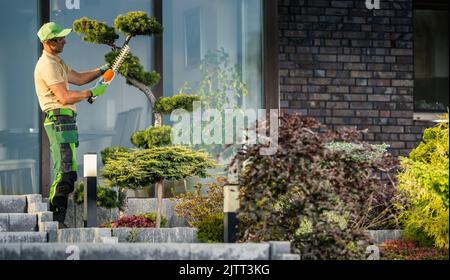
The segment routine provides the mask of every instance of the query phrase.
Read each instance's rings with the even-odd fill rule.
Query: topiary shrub
[[[146,72],[140,62],[139,58],[130,53],[128,53],[123,62],[123,64],[119,67],[118,72],[126,78],[127,78],[126,83],[130,85],[134,84],[128,79],[133,79],[142,83],[147,86],[152,86],[156,84],[160,81],[160,75],[155,71]],[[105,61],[112,65],[120,52],[119,50],[113,50],[105,55]]]
[[[431,241],[435,247],[449,249],[449,138],[448,113],[445,117],[446,121],[440,123],[434,127],[425,129],[422,141],[416,148],[411,151],[408,158],[401,158],[402,171],[398,176],[399,183],[398,187],[400,191],[407,199],[408,204],[398,204],[399,214],[399,218],[405,229],[406,238],[419,241],[423,244],[427,244]]]
[[[114,27],[110,27],[105,23],[99,22],[94,20],[90,20],[88,17],[83,17],[73,22],[73,28],[76,33],[81,36],[81,39],[86,42],[90,43],[105,44],[109,45],[114,43],[119,37],[119,36],[115,31]]]
[[[120,51],[120,47],[116,45],[116,41],[119,37],[115,29],[125,34],[127,43],[134,37],[139,36],[147,36],[160,35],[163,31],[162,25],[157,21],[155,17],[149,17],[144,11],[131,11],[126,14],[117,16],[114,22],[114,28],[109,26],[105,23],[90,19],[86,17],[78,19],[73,22],[73,29],[85,42],[99,44],[104,44],[111,47],[111,51],[105,55],[105,59],[111,66]],[[140,62],[139,58],[130,52],[125,58],[123,63],[117,71],[126,78],[126,83],[135,87],[146,95],[150,102],[154,103],[156,99],[152,92],[147,87],[153,86],[160,81],[160,75],[155,71],[146,72]]]
[[[191,176],[207,177],[207,169],[214,167],[215,163],[211,160],[207,154],[201,151],[194,151],[188,148],[180,146],[168,146],[166,147],[153,147],[148,149],[138,150],[131,152],[118,152],[114,154],[114,158],[107,161],[102,173],[103,177],[107,179],[110,185],[132,189],[136,189],[144,187],[161,180],[179,180]]]
[[[193,107],[192,102],[201,99],[197,96],[183,94],[157,100],[150,88],[159,82],[160,76],[156,71],[146,72],[140,62],[138,57],[129,52],[117,72],[126,78],[126,83],[135,87],[144,94],[152,105],[154,114],[153,123],[155,128],[150,128],[143,132],[139,132],[132,136],[132,141],[142,150],[134,151],[115,149],[107,150],[103,157],[104,165],[103,176],[108,179],[110,185],[118,186],[122,189],[146,187],[150,184],[155,184],[158,202],[157,207],[157,217],[156,226],[160,227],[161,219],[163,186],[163,180],[177,180],[192,176],[206,176],[206,169],[214,167],[214,162],[202,151],[196,152],[185,147],[170,147],[169,127],[162,127],[162,114],[169,114],[176,109],[185,109],[192,112]],[[81,36],[85,42],[108,45],[112,50],[104,56],[106,60],[111,65],[122,48],[115,43],[118,37],[113,28],[99,22],[85,17],[74,21],[73,26],[75,32]],[[128,44],[132,38],[142,35],[148,36],[159,35],[163,32],[163,27],[155,17],[149,17],[144,11],[131,11],[126,14],[117,16],[114,22],[115,29],[125,34],[126,38],[122,45]]]
[[[156,113],[165,114],[171,114],[172,111],[176,109],[183,109],[192,112],[193,110],[193,102],[200,101],[200,97],[196,95],[190,95],[182,93],[169,97],[162,97],[157,100],[155,104],[154,109]]]
[[[197,237],[198,241],[208,243],[224,243],[224,217],[223,213],[221,214],[216,214],[208,217],[198,223],[198,228]]]
[[[141,11],[131,11],[124,15],[120,15],[115,19],[114,24],[115,28],[120,31],[128,35],[134,36],[141,35],[145,35],[149,36],[154,35],[159,35],[163,33],[163,28],[161,24],[153,17],[149,17],[145,12]]]
[[[395,166],[395,160],[385,151],[385,147],[376,147],[360,141],[363,133],[350,128],[337,131],[330,131],[314,119],[291,115],[286,115],[280,118],[278,149],[275,155],[265,156],[260,151],[264,146],[260,144],[246,147],[240,151],[234,160],[244,164],[239,177],[239,183],[242,190],[240,211],[238,215],[239,221],[240,241],[249,241],[288,240],[292,242],[295,251],[300,252],[304,259],[364,259],[364,243],[368,242],[361,224],[367,217],[366,213],[377,193],[382,193],[386,186],[382,183],[376,170],[392,170]],[[338,142],[346,142],[351,144],[343,144]]]
[[[130,150],[129,148],[118,146],[114,146],[116,147],[108,147],[102,150],[101,152],[101,156],[103,165],[105,165],[106,161],[109,159],[113,158],[115,153],[120,152],[129,152]]]
[[[171,145],[171,126],[165,126],[157,127],[151,126],[145,130],[141,131],[134,132],[131,137],[132,144],[139,148],[143,148],[144,149],[153,147],[158,146],[166,146]]]

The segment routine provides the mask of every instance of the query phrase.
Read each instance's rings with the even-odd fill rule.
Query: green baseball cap
[[[41,42],[43,42],[50,39],[67,36],[71,31],[73,29],[64,29],[54,22],[49,22],[45,24],[39,29],[39,30],[37,34]]]

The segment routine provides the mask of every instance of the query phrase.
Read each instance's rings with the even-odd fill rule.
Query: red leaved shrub
[[[110,223],[111,224],[102,225],[99,227],[108,227],[113,228],[126,227],[147,228],[151,228],[155,227],[155,224],[153,220],[142,215],[133,215],[131,216],[124,216],[121,218],[117,220]]]

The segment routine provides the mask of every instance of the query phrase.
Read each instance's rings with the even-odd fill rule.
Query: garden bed
[[[157,203],[157,199],[153,198],[128,198],[128,205],[125,210],[125,215],[133,215],[145,213],[156,212]],[[69,228],[84,228],[83,205],[78,205],[74,203],[72,198],[69,198],[66,216],[65,223]],[[187,226],[186,220],[177,216],[174,211],[174,209],[176,202],[169,199],[163,199],[162,210],[162,216],[167,219],[167,223],[166,227],[182,227]],[[110,209],[102,207],[97,207],[97,221],[98,225],[105,224],[111,221],[118,219],[120,213],[118,208],[112,208]],[[48,202],[48,199],[43,199],[47,202]]]
[[[433,247],[428,247],[420,246],[415,242],[411,241],[397,240],[388,240],[380,245],[380,254],[381,260],[449,260],[449,251],[444,249],[440,249]]]

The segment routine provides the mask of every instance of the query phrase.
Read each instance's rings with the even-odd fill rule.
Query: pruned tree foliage
[[[152,86],[157,84],[160,80],[160,75],[156,71],[146,72],[140,62],[139,58],[136,56],[134,56],[131,51],[126,57],[122,65],[118,70],[120,74],[126,78],[130,78],[134,79],[143,84],[147,86]],[[113,50],[105,55],[105,60],[110,64],[112,64],[119,53],[119,50]],[[133,85],[128,79],[127,80],[127,84]]]
[[[172,144],[171,139],[171,131],[172,131],[170,126],[165,126],[157,127],[151,126],[145,130],[141,131],[137,131],[133,133],[131,137],[131,141],[136,147],[144,149],[153,147],[158,146],[167,146]]]
[[[105,178],[111,181],[112,184],[121,187],[134,189],[144,187],[162,180],[179,180],[191,176],[207,177],[207,169],[215,167],[214,161],[210,159],[207,153],[200,151],[194,151],[186,147],[174,146],[167,146],[165,147],[156,147],[130,152],[118,152],[108,158],[102,173]]]
[[[106,23],[84,17],[74,21],[73,26],[74,31],[86,42],[98,44],[105,44],[111,47],[111,51],[104,56],[107,63],[112,64],[119,53],[121,46],[116,43],[119,36],[115,30],[124,33],[127,42],[137,36],[147,36],[160,35],[163,31],[163,26],[153,17],[149,17],[144,11],[132,11],[122,15],[117,16],[114,22],[114,27],[110,27]],[[143,92],[152,104],[157,100],[149,88],[160,82],[160,75],[155,71],[145,71],[137,56],[135,56],[130,52],[122,65],[117,71],[126,78],[127,84],[131,85]]]
[[[91,43],[112,45],[120,37],[115,31],[114,27],[110,27],[105,23],[99,22],[95,20],[92,20],[86,17],[82,18],[74,21],[73,26],[74,31],[79,35],[80,35],[83,41]]]
[[[178,109],[183,109],[189,112],[193,112],[193,102],[202,100],[199,96],[195,95],[190,95],[181,93],[171,97],[163,97],[159,98],[155,104],[155,112],[162,114],[170,114],[173,110]]]
[[[125,15],[119,15],[115,20],[114,25],[116,29],[130,36],[145,35],[149,36],[154,35],[159,35],[163,32],[163,28],[161,24],[153,17],[149,17],[145,12],[139,11],[133,11],[135,12],[130,12]]]

